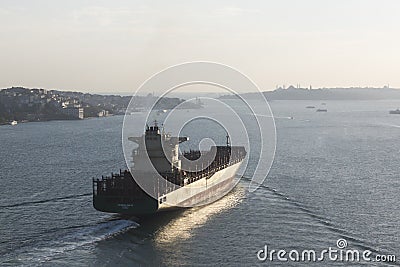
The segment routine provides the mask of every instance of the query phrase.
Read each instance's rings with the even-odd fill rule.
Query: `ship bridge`
[[[179,144],[188,140],[188,137],[173,137],[158,126],[156,121],[153,126],[147,126],[146,129],[145,134],[139,137],[130,137],[127,139],[138,144],[138,148],[133,151],[133,159],[134,165],[133,169],[136,171],[145,172],[151,172],[155,168],[158,173],[172,173],[176,169],[181,170],[181,161],[179,158]],[[148,161],[148,157],[153,165],[149,167]]]

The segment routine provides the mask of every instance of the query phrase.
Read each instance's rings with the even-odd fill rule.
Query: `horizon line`
[[[64,89],[36,87],[14,86],[10,86],[12,87],[1,88],[0,91],[6,90],[7,89],[18,88],[31,89],[29,90],[36,89],[43,89],[49,91],[75,92],[79,93],[90,94],[107,95],[111,95],[130,96],[134,94],[134,92],[124,91],[114,91],[116,92],[108,91],[90,91],[75,89],[77,90],[71,89]],[[291,89],[308,90],[312,91],[314,90],[349,89],[388,89],[399,90],[400,88],[389,87],[387,84],[382,87],[374,87],[368,86],[360,87],[362,86],[340,87],[317,87],[313,88],[312,86],[308,87],[296,87],[291,85],[287,87],[285,86],[276,87],[275,89],[265,90],[260,91],[263,92],[272,92],[278,90],[286,90]],[[186,91],[182,92],[175,93],[178,94],[214,94],[227,95],[221,92],[205,91],[197,91],[195,92]],[[258,91],[250,91],[246,92],[242,92],[241,94],[248,93],[258,93]],[[157,92],[153,91],[154,92],[148,92],[154,95],[157,95]]]

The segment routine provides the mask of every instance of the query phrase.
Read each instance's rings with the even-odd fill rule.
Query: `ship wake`
[[[10,208],[15,207],[32,205],[37,204],[41,204],[49,202],[62,201],[62,200],[73,199],[81,197],[85,197],[92,196],[92,193],[87,193],[83,194],[79,194],[53,198],[34,201],[29,201],[12,204],[6,205],[0,205],[0,208]]]
[[[18,258],[18,263],[22,264],[27,263],[31,264],[33,263],[40,264],[51,260],[58,256],[58,255],[82,248],[85,248],[98,242],[106,240],[134,228],[138,227],[140,225],[134,221],[119,219],[99,223],[95,225],[85,226],[75,229],[75,231],[45,244],[43,246],[39,246],[30,251],[20,251]]]
[[[278,198],[288,203],[299,211],[305,214],[314,220],[313,221],[323,226],[327,230],[336,234],[340,237],[352,242],[355,247],[366,250],[369,250],[374,253],[379,253],[379,249],[372,243],[360,237],[355,233],[349,231],[343,227],[334,222],[322,215],[317,213],[316,209],[301,202],[292,198],[284,193],[279,191],[264,184],[259,184],[260,188],[266,190],[273,195]],[[251,178],[242,176],[242,178],[247,181],[251,181]]]

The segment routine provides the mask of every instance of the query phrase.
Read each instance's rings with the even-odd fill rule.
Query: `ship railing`
[[[177,170],[178,177],[175,176],[173,183],[174,183],[180,186],[184,186],[192,183],[201,179],[205,178],[207,179],[211,177],[217,172],[222,170],[243,160],[245,156],[245,153],[236,153],[228,157],[220,158],[216,161],[210,164],[206,169],[198,171],[193,171],[189,170],[187,174],[183,177],[184,176],[178,176],[183,174]],[[172,182],[166,175],[165,178]],[[187,178],[187,182],[184,181],[184,178]]]
[[[200,171],[190,171],[187,175],[188,181],[185,185],[183,177],[181,172],[171,173],[167,175],[163,176],[168,180],[178,186],[184,186],[192,183],[201,179],[208,179],[214,175],[215,173],[239,162],[243,160],[246,154],[247,153],[235,153],[235,154],[222,158],[215,162],[205,169]],[[101,195],[105,195],[112,194],[118,192],[131,192],[138,191],[133,185],[128,188],[121,181],[128,177],[128,173],[131,174],[127,170],[123,171],[121,169],[119,173],[113,173],[109,176],[104,176],[100,179],[93,178],[93,196]],[[175,189],[167,187],[167,189],[172,191]]]

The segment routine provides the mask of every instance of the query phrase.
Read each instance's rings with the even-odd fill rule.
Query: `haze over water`
[[[400,255],[400,212],[398,208],[400,189],[398,176],[400,116],[389,115],[389,110],[400,106],[400,101],[327,101],[327,114],[304,108],[309,105],[321,106],[319,101],[272,101],[271,106],[276,119],[278,143],[275,160],[270,173],[262,186],[254,194],[247,191],[250,177],[245,176],[231,193],[219,201],[208,206],[164,214],[142,221],[137,221],[95,211],[92,205],[92,177],[99,177],[126,168],[121,146],[122,116],[78,121],[57,121],[0,126],[0,159],[2,171],[0,191],[0,265],[78,266],[137,265],[176,265],[197,266],[225,264],[234,266],[259,264],[256,253],[266,245],[273,249],[311,249],[320,250],[335,246],[339,238],[347,239],[348,247],[361,250],[368,249],[375,253]],[[336,262],[321,262],[320,266],[344,265]]]

